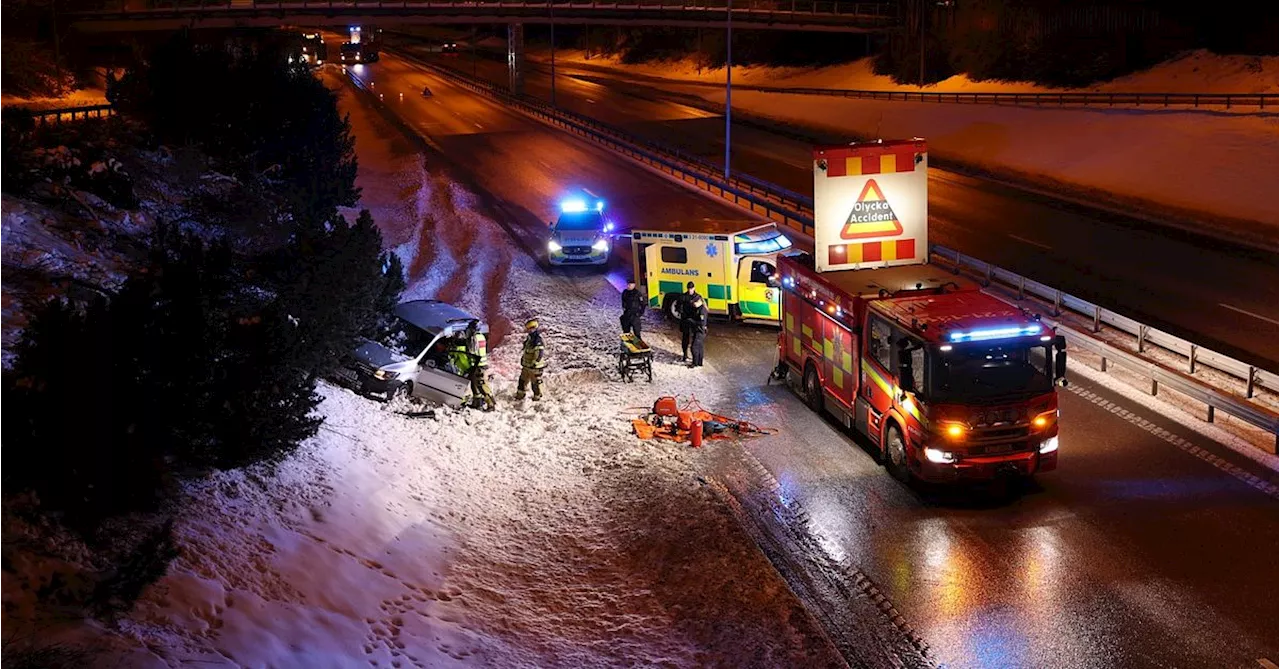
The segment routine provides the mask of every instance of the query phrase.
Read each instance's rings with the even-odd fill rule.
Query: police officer
[[[467,375],[470,381],[471,394],[473,403],[480,401],[485,411],[493,411],[496,407],[496,401],[487,380],[487,344],[485,335],[478,330],[478,321],[472,321],[468,326],[467,332],[466,349],[469,360],[469,369]]]
[[[692,360],[689,367],[699,367],[703,366],[705,340],[707,333],[708,311],[701,296],[695,296],[691,307],[692,313],[690,320]]]
[[[532,399],[536,401],[542,400],[542,375],[546,364],[544,352],[544,346],[537,319],[530,319],[525,323],[526,337],[523,343],[521,362],[522,371],[519,378],[516,399],[523,400],[526,395],[526,389],[531,385],[533,394]]]
[[[692,320],[696,311],[693,306],[694,300],[701,300],[701,296],[696,292],[694,281],[688,281],[686,291],[681,297],[680,308],[680,315],[682,338],[682,354],[681,361],[684,362],[688,360],[690,345],[693,337]]]
[[[630,333],[638,340],[642,340],[641,331],[643,314],[647,305],[645,299],[637,288],[635,280],[627,282],[627,288],[622,292],[621,301],[623,310],[620,320],[623,334]]]

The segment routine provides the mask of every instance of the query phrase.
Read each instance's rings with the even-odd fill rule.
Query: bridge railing
[[[36,123],[42,125],[51,125],[78,120],[103,118],[115,114],[115,110],[109,105],[85,105],[76,107],[58,107],[58,109],[32,109],[27,112]]]
[[[1053,106],[1156,106],[1161,107],[1180,106],[1203,107],[1255,107],[1262,109],[1280,106],[1280,94],[1272,93],[1166,93],[1091,92],[1025,93],[976,92],[884,91],[845,89],[794,87],[736,86],[740,89],[779,94],[813,95],[887,101]]]
[[[130,7],[128,2],[107,2],[102,10],[117,12],[160,10],[276,10],[322,8],[340,10],[349,9],[444,8],[545,8],[550,12],[558,9],[568,11],[588,9],[634,11],[654,11],[705,13],[732,9],[733,15],[796,15],[858,18],[886,23],[897,20],[896,5],[885,3],[848,2],[841,0],[717,0],[286,0],[276,1],[254,0],[147,0],[141,8]],[[78,12],[74,14],[89,17],[97,12]]]

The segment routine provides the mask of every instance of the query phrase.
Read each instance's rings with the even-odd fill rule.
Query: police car
[[[602,265],[608,262],[611,249],[611,238],[614,225],[604,217],[604,201],[585,191],[584,195],[568,197],[560,203],[560,214],[557,221],[550,223],[550,235],[547,244],[547,256],[551,265]]]

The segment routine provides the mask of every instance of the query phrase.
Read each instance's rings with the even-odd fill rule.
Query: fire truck
[[[1036,315],[982,292],[980,285],[927,263],[927,147],[923,140],[890,141],[815,148],[815,252],[780,257],[782,327],[777,375],[786,377],[813,410],[829,413],[871,442],[887,469],[901,481],[975,482],[1055,470],[1058,453],[1058,385],[1065,385],[1066,341]]]

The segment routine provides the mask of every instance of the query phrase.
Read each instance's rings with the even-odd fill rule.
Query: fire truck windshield
[[[1050,345],[1042,342],[981,342],[937,347],[931,352],[928,398],[935,402],[949,402],[1014,400],[1031,395],[1047,393],[1053,390]]]

